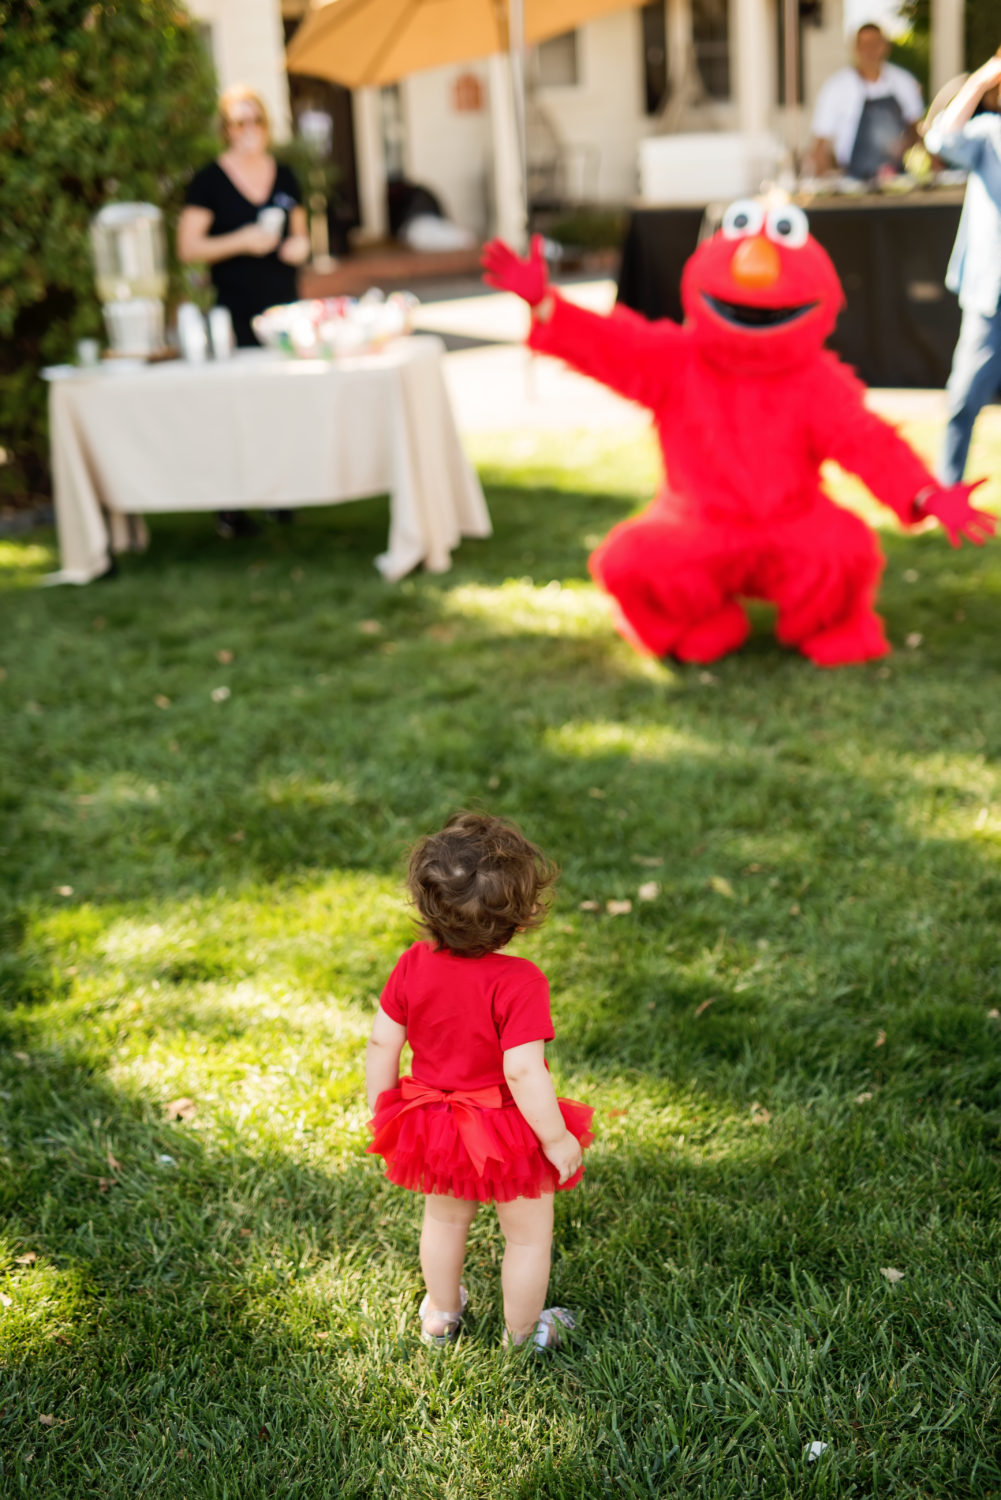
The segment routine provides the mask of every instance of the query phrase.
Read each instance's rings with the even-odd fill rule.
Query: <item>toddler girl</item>
[[[368,1150],[384,1157],[389,1180],[426,1195],[419,1255],[427,1293],[420,1307],[421,1335],[426,1343],[445,1345],[457,1338],[467,1299],[460,1280],[468,1231],[480,1202],[495,1202],[505,1245],[501,1276],[507,1334],[517,1344],[531,1337],[540,1348],[560,1346],[560,1325],[574,1326],[564,1308],[543,1308],[550,1270],[554,1191],[574,1187],[583,1175],[582,1148],[590,1144],[592,1108],[556,1096],[545,1062],[544,1043],[553,1037],[547,978],[531,961],[499,952],[517,932],[538,925],[545,915],[541,899],[556,877],[555,869],[515,826],[485,814],[465,812],[452,816],[443,830],[420,841],[411,856],[407,885],[428,940],[415,942],[399,959],[383,992],[367,1049],[366,1078],[374,1139]],[[397,1077],[403,1043],[412,1045],[412,1076]]]

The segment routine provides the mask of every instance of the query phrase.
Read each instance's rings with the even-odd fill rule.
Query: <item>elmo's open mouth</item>
[[[795,306],[781,307],[754,306],[726,301],[703,292],[704,301],[715,313],[729,323],[744,328],[770,328],[790,323],[810,312],[819,303],[811,302]]]

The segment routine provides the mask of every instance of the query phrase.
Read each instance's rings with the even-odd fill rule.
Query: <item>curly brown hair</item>
[[[519,930],[539,926],[546,914],[546,897],[558,874],[556,866],[513,824],[484,812],[464,811],[453,814],[441,831],[419,840],[410,857],[407,885],[423,931],[439,947],[460,956],[477,957],[501,949]]]

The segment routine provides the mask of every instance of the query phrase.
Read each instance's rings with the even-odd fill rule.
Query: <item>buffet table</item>
[[[331,504],[389,492],[389,545],[374,562],[386,579],[394,582],[421,565],[434,572],[446,571],[461,536],[489,537],[492,528],[481,487],[461,448],[443,377],[441,340],[415,335],[378,352],[336,361],[298,360],[265,350],[246,350],[221,363],[106,364],[94,370],[49,371],[53,486],[61,568],[48,582],[86,583],[109,571],[113,552],[146,547],[149,538],[142,516],[154,513],[299,507]]]
[[[828,344],[872,386],[938,388],[946,383],[961,318],[956,298],[944,288],[945,272],[958,225],[963,188],[913,190],[907,194],[796,198],[808,215],[812,234],[830,254],[845,289],[846,305]],[[619,301],[651,318],[681,319],[680,282],[683,265],[696,247],[706,211],[701,208],[636,205],[631,214],[624,243],[618,291]]]

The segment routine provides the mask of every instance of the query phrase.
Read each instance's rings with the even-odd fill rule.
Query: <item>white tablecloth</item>
[[[112,552],[147,545],[148,537],[142,514],[323,505],[389,492],[389,546],[374,562],[387,580],[396,581],[421,564],[433,572],[446,571],[461,536],[489,537],[492,529],[481,487],[461,448],[443,377],[441,340],[423,336],[401,340],[379,353],[336,362],[295,360],[261,350],[241,351],[230,361],[197,365],[177,361],[114,372],[103,369],[55,375],[50,386],[50,418],[55,510],[62,566],[49,582],[87,583],[109,569]]]

